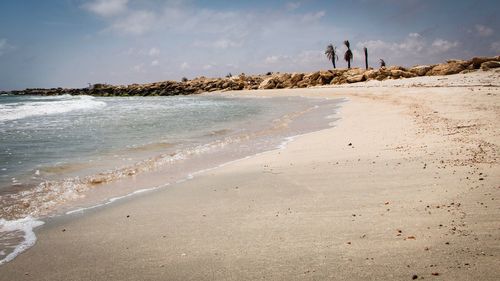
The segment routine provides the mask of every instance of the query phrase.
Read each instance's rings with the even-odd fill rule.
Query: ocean
[[[270,150],[281,148],[295,136],[331,127],[336,118],[335,114],[340,101],[334,100],[294,97],[253,98],[216,95],[158,97],[126,97],[54,96],[20,96],[0,95],[0,265],[11,260],[18,254],[33,245],[36,239],[33,229],[42,224],[47,218],[80,212],[112,203],[119,199],[139,193],[161,188],[193,178],[197,173],[240,159]]]

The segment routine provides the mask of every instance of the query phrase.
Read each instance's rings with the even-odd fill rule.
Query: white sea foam
[[[66,95],[58,97],[52,97],[52,101],[45,97],[41,97],[35,98],[36,101],[12,103],[0,105],[0,121],[8,121],[22,119],[28,117],[49,115],[65,113],[77,110],[86,110],[105,107],[106,106],[105,102],[96,100],[94,97],[88,96],[73,96]]]
[[[8,242],[4,241],[0,238],[0,249],[4,254],[0,256],[0,265],[8,262],[14,259],[18,255],[34,245],[36,241],[36,237],[33,229],[44,224],[44,222],[28,217],[21,219],[8,221],[4,219],[0,219],[0,237],[4,237],[8,239],[14,235],[18,236],[21,231],[22,235],[22,240],[19,244],[11,245],[10,246]]]
[[[165,186],[169,186],[168,182],[167,184],[160,186],[151,188],[141,189],[135,191],[122,196],[110,198],[110,199],[103,203],[87,207],[80,208],[66,212],[67,215],[84,212],[84,211],[100,207],[114,203],[116,201],[129,197],[142,193],[152,191]]]

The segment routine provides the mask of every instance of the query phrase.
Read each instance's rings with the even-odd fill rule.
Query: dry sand
[[[500,72],[479,72],[471,74],[364,83],[347,86],[293,90],[274,90],[225,93],[231,95],[296,95],[338,98],[346,97],[350,100],[343,104],[336,127],[299,137],[284,149],[268,152],[200,174],[192,180],[79,215],[53,220],[38,231],[38,242],[34,247],[0,268],[0,280],[397,280],[427,279],[434,280],[500,280],[500,173],[498,156],[500,144]]]

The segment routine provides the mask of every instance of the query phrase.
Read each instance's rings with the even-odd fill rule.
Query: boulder
[[[358,75],[347,76],[346,82],[347,81],[349,83],[353,83],[365,81],[365,78],[363,74],[356,74]]]
[[[345,72],[342,74],[345,75],[346,77],[353,76],[362,74],[366,71],[364,69],[356,68],[351,68],[353,69],[349,69]]]
[[[283,73],[285,74],[279,74],[275,77],[275,81],[279,83],[283,83],[291,78],[291,74],[287,73]]]
[[[265,79],[260,83],[260,84],[258,88],[261,89],[271,89],[275,88],[276,84],[273,77],[269,77]]]
[[[433,65],[417,65],[419,66],[415,66],[409,69],[409,72],[416,74],[418,76],[425,76],[427,72],[433,68],[435,66]]]
[[[452,63],[440,64],[439,64],[435,66],[430,70],[426,73],[426,76],[447,75],[460,73],[461,71],[465,70],[465,68],[461,63],[457,62],[450,62]]]
[[[498,61],[485,61],[487,62],[483,62],[480,67],[481,69],[486,71],[487,70],[494,68],[496,68],[500,67],[500,62]]]
[[[388,69],[386,70],[390,70],[390,71],[394,70],[407,71],[407,69],[401,66],[391,66],[386,68]]]
[[[296,73],[292,74],[292,75],[290,79],[290,82],[291,86],[297,86],[298,82],[299,82],[304,78],[304,74],[302,73]]]
[[[305,79],[312,81],[314,81],[318,79],[320,75],[320,72],[318,71],[316,72],[310,73],[304,76],[304,80],[307,80]]]
[[[329,71],[331,72],[329,73],[332,73],[334,77],[340,76],[344,74],[344,73],[348,71],[348,69],[334,69]]]
[[[363,75],[364,75],[366,80],[371,80],[376,79],[376,78],[380,73],[380,71],[378,70],[367,70],[369,71],[365,71]]]
[[[304,80],[300,81],[298,84],[297,82],[297,87],[301,88],[305,88],[309,86],[308,82]]]
[[[337,76],[335,77],[331,80],[330,85],[336,85],[346,83],[346,78],[343,76]]]
[[[317,83],[321,85],[326,85],[330,83],[330,82],[334,77],[334,76],[331,72],[327,71],[320,71],[320,75],[317,80]]]
[[[484,62],[493,61],[500,61],[500,56],[495,56],[497,57],[476,57],[472,58],[471,63],[474,69],[479,69]]]
[[[407,78],[416,77],[417,75],[411,72],[400,70],[390,70],[390,77],[394,78],[395,79],[402,78],[400,77]]]

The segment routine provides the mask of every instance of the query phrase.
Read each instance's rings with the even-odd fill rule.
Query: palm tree
[[[338,60],[338,56],[336,52],[336,47],[331,44],[329,44],[326,49],[325,54],[330,61],[332,62],[334,70],[336,67],[335,61]]]
[[[363,50],[364,50],[365,58],[365,68],[368,69],[368,52],[366,47],[364,47]]]
[[[344,55],[344,60],[346,60],[348,64],[348,67],[350,70],[351,66],[351,60],[353,60],[353,54],[350,48],[350,44],[348,40],[345,40],[344,43],[347,48],[348,48]]]
[[[386,64],[384,60],[382,59],[380,59],[380,68],[385,67],[386,67]]]

